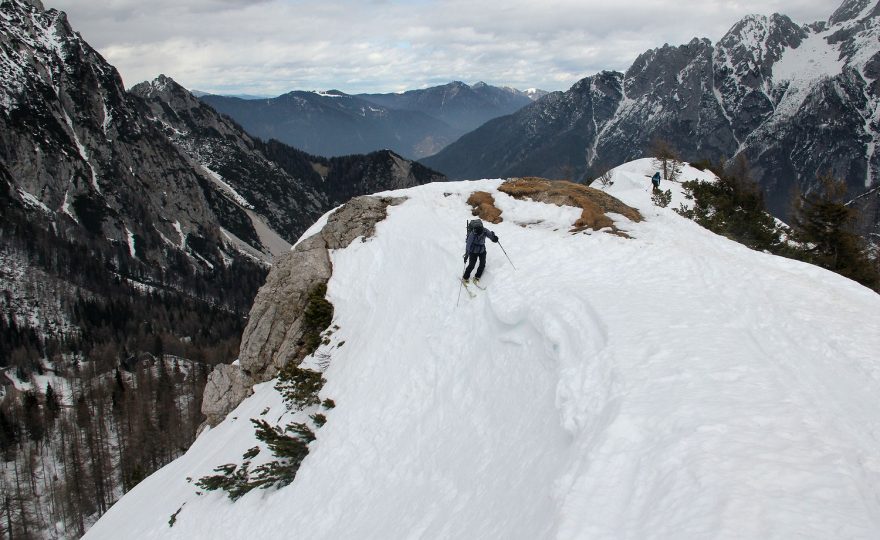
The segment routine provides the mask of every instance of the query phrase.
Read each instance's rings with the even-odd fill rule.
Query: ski
[[[460,282],[470,298],[474,298],[476,297],[476,293],[470,289],[469,285],[471,284],[460,278]]]
[[[473,285],[477,288],[481,290],[486,290],[486,286],[484,286],[476,282],[473,282]]]

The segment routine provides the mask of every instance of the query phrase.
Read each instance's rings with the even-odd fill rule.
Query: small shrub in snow
[[[226,491],[229,497],[235,501],[253,488],[248,486],[248,470],[249,462],[245,462],[240,467],[235,464],[227,464],[215,468],[214,471],[221,474],[206,476],[199,479],[196,483],[197,486],[207,491],[211,491],[220,489]]]
[[[321,373],[302,368],[291,362],[280,373],[275,388],[282,396],[289,409],[302,410],[307,407],[320,404],[318,394],[326,381],[322,376]]]
[[[308,453],[308,443],[315,439],[313,431],[303,424],[295,423],[282,428],[271,425],[264,420],[250,419],[255,426],[257,439],[265,443],[277,459],[250,469],[250,460],[259,453],[259,447],[250,448],[242,457],[246,460],[240,465],[228,464],[213,469],[220,474],[203,477],[195,484],[208,492],[219,489],[226,491],[233,502],[255,488],[284,487],[293,481],[301,463]]]
[[[781,254],[780,233],[775,220],[766,211],[761,190],[751,179],[746,162],[739,160],[735,167],[725,173],[720,174],[718,182],[711,183],[694,181],[684,182],[685,196],[694,200],[693,209],[680,208],[678,212],[713,232],[728,237],[753,249]]]
[[[321,333],[331,325],[333,314],[333,305],[325,298],[327,289],[325,282],[317,285],[310,291],[306,307],[304,311],[303,328],[304,332],[303,337],[303,344],[302,355],[306,356],[315,352],[322,341]]]
[[[182,508],[183,505],[176,510],[170,517],[169,522],[169,528],[174,526],[174,523],[175,525],[177,519],[177,515],[181,512]]]
[[[671,190],[662,191],[658,189],[655,189],[652,195],[652,200],[655,205],[660,207],[665,208],[670,204],[672,195]]]
[[[287,431],[291,431],[296,434],[299,438],[307,443],[315,440],[315,436],[313,431],[304,423],[293,423],[287,426]]]

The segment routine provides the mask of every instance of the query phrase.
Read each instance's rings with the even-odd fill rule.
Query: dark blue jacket
[[[485,228],[481,228],[479,229],[473,229],[468,233],[466,243],[466,253],[479,254],[486,252],[485,244],[485,240],[488,236],[493,242],[498,242],[498,237],[491,231]]]

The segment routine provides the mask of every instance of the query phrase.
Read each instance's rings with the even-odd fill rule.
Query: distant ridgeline
[[[435,153],[465,133],[494,118],[512,113],[544,95],[543,91],[524,92],[507,87],[501,88],[481,83],[470,85],[457,81],[444,85],[401,93],[349,95],[335,90],[324,92],[294,91],[271,99],[253,100],[204,94],[200,99],[238,122],[252,135],[268,139],[273,138],[312,153],[335,156],[363,153],[388,148],[408,158],[421,158]]]

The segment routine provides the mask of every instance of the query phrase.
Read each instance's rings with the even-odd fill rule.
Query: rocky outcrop
[[[209,374],[206,386],[201,410],[206,417],[209,425],[215,425],[222,421],[231,410],[246,397],[250,388],[255,382],[237,365],[220,364]]]
[[[291,252],[277,261],[256,298],[242,338],[238,365],[220,365],[212,373],[205,391],[202,410],[211,426],[218,422],[250,393],[251,385],[272,379],[284,365],[291,361],[300,361],[304,355],[304,315],[309,293],[317,286],[328,281],[332,273],[329,250],[345,248],[359,237],[363,242],[374,234],[376,224],[386,218],[388,206],[403,203],[404,198],[362,196],[354,199],[331,214],[321,231],[299,242]]]
[[[559,206],[570,206],[583,209],[581,215],[573,224],[572,233],[586,229],[601,230],[607,228],[614,234],[620,233],[616,227],[613,219],[606,214],[611,213],[619,214],[634,222],[641,222],[643,218],[638,210],[627,205],[618,199],[600,190],[579,184],[565,181],[552,181],[541,178],[512,178],[503,183],[497,190],[519,199],[527,199]]]

